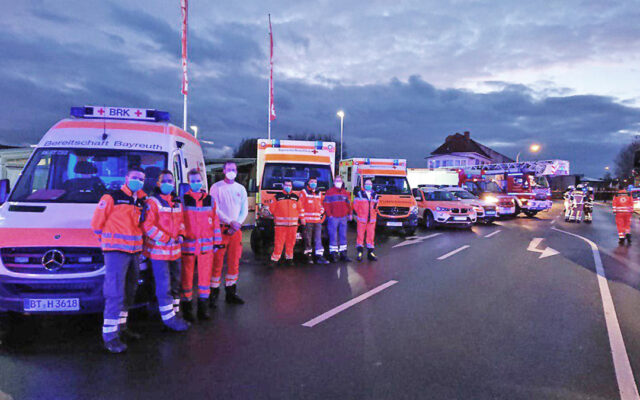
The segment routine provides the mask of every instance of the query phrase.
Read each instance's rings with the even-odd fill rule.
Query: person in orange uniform
[[[141,338],[139,334],[133,332],[127,328],[128,309],[133,303],[138,283],[140,254],[143,248],[143,233],[140,225],[141,213],[146,195],[142,190],[145,177],[143,170],[134,167],[129,170],[125,178],[125,184],[118,190],[103,196],[94,212],[91,225],[100,242],[104,257],[105,269],[105,275],[103,289],[105,304],[102,336],[106,350],[112,353],[123,353],[127,348],[126,344],[121,341],[137,340]]]
[[[326,264],[330,263],[324,258],[324,247],[322,243],[322,224],[324,219],[323,194],[317,191],[317,178],[311,177],[306,186],[300,194],[300,200],[304,209],[304,213],[303,217],[305,222],[304,235],[304,244],[305,248],[304,253],[306,262],[310,264],[314,264],[314,251],[315,253],[315,262],[319,264]]]
[[[193,282],[194,268],[197,262],[198,274],[198,295],[197,314],[199,319],[204,320],[210,318],[209,308],[210,284],[213,262],[213,254],[221,244],[222,240],[219,219],[217,215],[215,202],[209,194],[203,189],[203,180],[200,171],[193,169],[188,174],[190,189],[184,196],[184,216],[186,232],[182,247],[182,306],[184,318],[188,321],[194,322],[193,293]]]
[[[619,237],[619,244],[624,244],[625,239],[631,244],[631,235],[630,231],[631,219],[633,212],[633,198],[627,190],[621,189],[615,195],[613,201],[613,211],[615,215],[615,219]]]
[[[364,183],[364,187],[358,192],[353,201],[353,208],[356,214],[357,226],[357,260],[362,262],[365,239],[366,237],[366,245],[368,249],[368,259],[372,261],[377,261],[377,257],[374,250],[375,231],[377,216],[378,195],[373,189],[372,179],[366,179]]]
[[[298,195],[292,193],[293,185],[291,180],[285,180],[283,183],[283,191],[275,195],[272,212],[274,219],[275,240],[273,253],[270,260],[270,267],[274,267],[280,259],[284,247],[285,253],[285,257],[288,265],[293,265],[293,261],[294,249],[299,221],[304,226],[304,209],[301,201]]]
[[[154,194],[147,198],[143,218],[143,230],[145,234],[144,249],[143,254],[150,260],[155,281],[156,295],[162,320],[169,329],[175,331],[184,331],[188,329],[188,325],[178,314],[179,309],[181,256],[181,244],[184,239],[185,229],[182,206],[174,192],[175,184],[172,172],[167,169],[160,173]]]

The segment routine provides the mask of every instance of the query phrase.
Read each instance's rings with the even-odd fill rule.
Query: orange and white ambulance
[[[185,190],[188,170],[194,168],[205,169],[201,146],[193,136],[169,123],[169,113],[150,109],[92,106],[71,108],[71,117],[57,122],[45,134],[38,144],[13,188],[0,201],[0,309],[22,313],[78,313],[101,312],[103,307],[102,285],[105,269],[99,243],[89,224],[98,201],[105,192],[119,188],[124,184],[125,174],[132,165],[144,169],[146,178],[143,190],[149,193],[156,183],[160,171],[167,168],[173,171],[181,190]],[[6,187],[9,183],[5,181],[0,184]]]
[[[407,167],[405,159],[352,158],[341,161],[339,165],[339,173],[343,179],[346,189],[353,192],[362,187],[365,179],[371,179],[374,191],[379,195],[377,225],[391,230],[400,231],[408,235],[413,235],[417,227],[418,221],[418,210],[417,203],[412,194],[407,177]]]
[[[285,140],[273,139],[258,139],[257,150],[257,173],[258,192],[256,196],[256,221],[251,237],[251,247],[254,254],[260,254],[273,244],[274,236],[273,216],[270,211],[270,207],[274,200],[275,194],[281,191],[284,180],[292,180],[294,193],[299,193],[305,186],[310,177],[315,177],[318,183],[317,190],[322,193],[326,192],[333,184],[333,176],[335,165],[335,153],[336,147],[334,142]],[[301,236],[299,231],[297,240],[301,240]]]

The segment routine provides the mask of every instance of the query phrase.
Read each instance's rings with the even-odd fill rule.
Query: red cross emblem
[[[134,113],[137,117],[141,117],[140,116],[142,113],[141,114],[140,110],[138,110]]]
[[[104,109],[102,108],[101,107],[98,111],[99,114],[102,115],[104,114]]]
[[[314,154],[317,154],[318,152],[315,148],[313,151]]]

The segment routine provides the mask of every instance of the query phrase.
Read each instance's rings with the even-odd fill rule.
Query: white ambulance
[[[193,168],[206,169],[200,144],[192,135],[169,123],[169,113],[148,109],[93,106],[71,108],[71,118],[61,120],[48,130],[37,146],[15,185],[6,195],[0,190],[0,292],[0,310],[28,313],[86,313],[103,311],[102,285],[104,273],[103,257],[96,237],[89,226],[95,208],[102,195],[123,185],[127,169],[136,165],[145,171],[146,178],[143,190],[148,193],[154,188],[160,171],[164,169],[172,169],[182,192],[186,189],[187,171]],[[6,189],[8,181],[4,180],[0,185]]]
[[[317,190],[322,193],[332,187],[335,164],[335,153],[336,147],[334,142],[285,140],[273,139],[258,139],[257,148],[257,174],[258,192],[256,198],[256,222],[251,237],[251,247],[254,254],[262,254],[272,245],[274,238],[274,225],[270,207],[274,200],[275,194],[281,191],[284,180],[290,179],[293,184],[293,191],[299,193],[305,186],[310,177],[315,177],[318,183]],[[301,239],[300,232],[297,239]]]

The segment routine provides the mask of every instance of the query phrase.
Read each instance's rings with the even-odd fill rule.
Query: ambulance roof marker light
[[[71,107],[70,112],[70,116],[78,118],[85,118],[89,119],[93,118],[106,119],[131,120],[137,120],[161,122],[161,121],[168,122],[170,121],[170,112],[162,111],[151,109],[144,109],[117,107],[87,106],[82,107]]]

